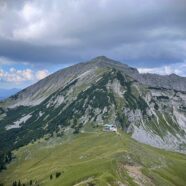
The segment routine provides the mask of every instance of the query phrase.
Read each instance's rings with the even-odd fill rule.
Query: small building
[[[103,127],[103,131],[110,132],[117,132],[117,127],[115,125],[111,124],[105,124]]]

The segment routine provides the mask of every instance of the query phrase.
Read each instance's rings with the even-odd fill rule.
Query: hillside
[[[129,185],[135,185],[128,176],[122,175],[118,177],[118,161],[125,161],[119,152],[126,151],[135,158],[132,163],[137,164],[137,171],[141,176],[140,170],[143,169],[147,183],[158,185],[158,175],[162,178],[161,182],[168,185],[184,185],[184,171],[185,155],[171,153],[146,146],[137,142],[141,142],[162,149],[186,153],[186,78],[177,76],[172,74],[168,76],[163,76],[152,74],[140,74],[136,69],[102,56],[93,59],[88,62],[78,64],[59,71],[51,75],[5,100],[0,103],[0,159],[1,171],[5,168],[6,164],[12,159],[10,151],[14,151],[16,155],[16,159],[11,163],[9,168],[0,175],[4,183],[8,183],[19,177],[20,180],[30,179],[30,175],[26,170],[36,166],[35,170],[42,171],[44,166],[52,166],[47,155],[45,163],[45,157],[48,150],[55,158],[54,165],[59,163],[57,158],[58,148],[65,162],[61,164],[60,169],[68,164],[77,165],[83,163],[76,159],[69,160],[64,153],[67,153],[66,149],[70,148],[69,153],[75,152],[73,156],[80,156],[84,151],[82,138],[88,143],[85,145],[86,151],[90,150],[93,154],[91,162],[95,159],[96,172],[91,172],[90,177],[84,174],[94,170],[83,169],[82,175],[78,173],[79,177],[74,177],[74,182],[70,182],[73,178],[64,178],[66,185],[71,185],[79,180],[86,178],[93,179],[91,175],[99,175],[104,183],[104,176],[97,171],[99,160],[97,156],[101,153],[100,157],[104,159],[105,155],[107,160],[103,166],[103,171],[109,167],[114,172],[107,172],[113,179],[113,186],[116,181]],[[103,126],[108,123],[113,124],[120,131],[120,135],[108,134],[102,132]],[[151,171],[145,169],[150,169],[149,161],[153,161],[153,167],[164,167],[158,170],[157,175],[151,175]],[[37,153],[41,153],[41,155],[28,156],[31,162],[27,161],[24,153],[30,153],[30,148],[36,149]],[[39,182],[48,180],[48,175],[44,174],[38,173],[38,178]],[[47,146],[47,144],[58,139],[51,148],[43,150],[40,145]],[[178,177],[176,183],[171,179],[175,172]],[[127,163],[127,167],[119,167],[124,170],[128,168],[134,170]],[[23,170],[24,174],[17,169],[17,166],[24,166],[19,170]],[[150,160],[141,160],[142,156]],[[30,174],[37,176],[34,172],[30,172]],[[89,161],[84,165],[88,167]],[[104,145],[100,146],[102,140]],[[60,185],[56,180],[56,185]],[[165,162],[160,161],[163,158]],[[73,169],[69,171],[78,171]],[[47,183],[49,186],[52,182]],[[70,147],[67,147],[68,142]]]
[[[184,186],[186,182],[186,156],[181,154],[168,152],[156,149],[149,146],[138,143],[125,134],[116,135],[118,134],[100,132],[99,130],[92,129],[90,133],[90,129],[84,133],[69,137],[68,135],[62,138],[56,137],[46,140],[43,139],[34,143],[21,148],[13,153],[15,153],[16,157],[8,167],[9,168],[0,174],[0,180],[6,185],[10,185],[15,181],[29,185],[31,179],[34,185],[61,186],[72,186],[99,185],[104,186],[108,185],[123,186],[135,186],[139,185],[144,186],[152,186],[156,185],[171,186]],[[56,177],[56,173],[62,173],[57,179]]]

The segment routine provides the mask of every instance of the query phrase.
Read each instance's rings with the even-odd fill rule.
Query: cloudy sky
[[[49,74],[61,68],[63,68],[78,62],[85,61],[100,55],[104,55],[130,65],[139,69],[140,72],[147,72],[165,74],[175,73],[182,76],[186,76],[186,0],[51,0],[0,0],[0,88],[24,87],[43,78]]]

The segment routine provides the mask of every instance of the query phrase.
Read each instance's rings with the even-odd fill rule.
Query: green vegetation
[[[4,170],[0,173],[0,186],[13,185],[29,185],[68,186],[78,184],[79,186],[108,185],[118,185],[121,183],[131,186],[142,185],[185,186],[186,180],[186,156],[182,154],[163,151],[149,146],[138,143],[122,132],[119,134],[107,133],[101,132],[99,123],[96,122],[100,113],[105,122],[113,120],[119,128],[126,131],[130,125],[128,116],[124,114],[125,107],[130,111],[141,110],[143,114],[145,124],[147,129],[162,138],[169,132],[175,136],[178,134],[182,135],[182,131],[165,110],[164,115],[160,112],[161,106],[157,104],[156,100],[160,100],[168,101],[168,97],[164,96],[157,97],[151,100],[156,110],[155,115],[147,116],[146,110],[149,108],[143,96],[147,90],[142,85],[138,90],[138,84],[128,76],[114,69],[105,69],[105,71],[97,71],[97,74],[101,75],[96,81],[86,85],[75,86],[79,83],[77,79],[69,83],[64,87],[51,94],[48,98],[39,105],[31,107],[20,106],[6,111],[0,108],[0,149],[0,170]],[[7,131],[5,127],[12,124],[28,114],[33,115],[19,128],[15,128]],[[121,87],[120,94],[112,90],[119,80]],[[64,100],[57,106],[55,105],[60,95]],[[86,125],[82,120],[82,115],[92,120],[87,120]],[[179,110],[185,110],[184,106]],[[13,151],[14,155],[10,152]]]
[[[70,101],[64,102],[57,107],[53,104],[59,95],[65,98],[69,99],[68,91],[76,85],[78,81],[77,79],[69,83],[63,88],[58,90],[52,94],[45,100],[39,105],[31,107],[20,106],[13,109],[8,109],[6,113],[7,116],[2,118],[0,121],[0,145],[1,149],[0,156],[0,161],[8,152],[25,145],[32,141],[36,140],[43,137],[47,134],[53,135],[54,132],[59,133],[59,131],[67,126],[71,126],[74,130],[75,133],[78,133],[83,125],[81,122],[76,122],[76,124],[72,121],[76,118],[77,120],[86,114],[86,110],[89,106],[89,114],[94,121],[96,121],[97,116],[95,113],[95,109],[100,109],[102,113],[105,106],[108,110],[103,115],[104,120],[106,121],[112,116],[111,111],[112,104],[117,107],[116,114],[118,114],[118,120],[122,126],[123,125],[122,121],[127,121],[127,118],[120,117],[124,106],[134,109],[139,108],[145,113],[147,106],[146,102],[139,96],[138,98],[132,94],[131,88],[132,82],[127,79],[122,73],[114,69],[106,69],[102,73],[102,78],[93,84],[87,89],[77,94],[75,98]],[[114,79],[118,79],[123,87],[128,89],[124,95],[125,99],[122,104],[117,102],[116,101],[116,97],[112,91],[107,89],[107,85],[109,81],[113,81]],[[29,114],[33,115],[25,123],[21,128],[16,128],[9,130],[5,130],[5,126],[12,125],[12,123]],[[128,128],[128,123],[126,123],[124,128]],[[1,108],[0,113],[5,113]],[[40,112],[43,113],[41,117],[39,114]],[[124,105],[124,102],[127,102],[127,105]],[[50,107],[47,106],[51,103]],[[120,104],[120,107],[116,106]],[[59,134],[62,135],[62,132]]]
[[[62,138],[51,138],[49,141],[41,140],[23,147],[18,150],[14,151],[16,158],[9,165],[7,169],[0,173],[0,180],[5,186],[10,185],[16,180],[22,183],[28,183],[32,180],[37,180],[37,185],[60,186],[71,186],[79,183],[80,186],[87,185],[117,185],[120,183],[133,186],[138,185],[148,185],[181,186],[185,186],[186,180],[186,156],[182,154],[165,151],[141,144],[133,140],[129,136],[122,132],[118,134],[113,133],[95,132],[92,128],[92,132],[85,133],[76,135],[66,136]]]
[[[133,91],[132,90],[132,85],[134,82],[135,81],[130,81],[129,78],[125,77],[122,73],[118,71],[117,74],[117,78],[120,82],[123,87],[126,87],[126,91],[124,95],[125,101],[126,99],[127,104],[126,106],[131,109],[135,110],[136,109],[140,109],[143,113],[144,114],[146,113],[146,109],[148,106],[144,99],[140,96],[139,95],[137,96],[133,94],[135,92]]]

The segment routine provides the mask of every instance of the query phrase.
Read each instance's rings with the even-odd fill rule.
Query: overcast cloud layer
[[[34,0],[30,1],[16,0],[0,0],[0,69],[4,70],[2,66],[6,65],[6,61],[14,61],[20,64],[25,62],[37,68],[46,72],[46,67],[49,69],[52,65],[59,64],[66,65],[90,59],[99,55],[104,55],[121,61],[128,64],[139,68],[143,72],[154,69],[161,68],[162,72],[166,72],[165,67],[171,68],[180,75],[186,75],[185,70],[179,71],[174,69],[177,65],[181,66],[185,66],[186,62],[186,0],[54,0],[50,1],[46,0]]]

